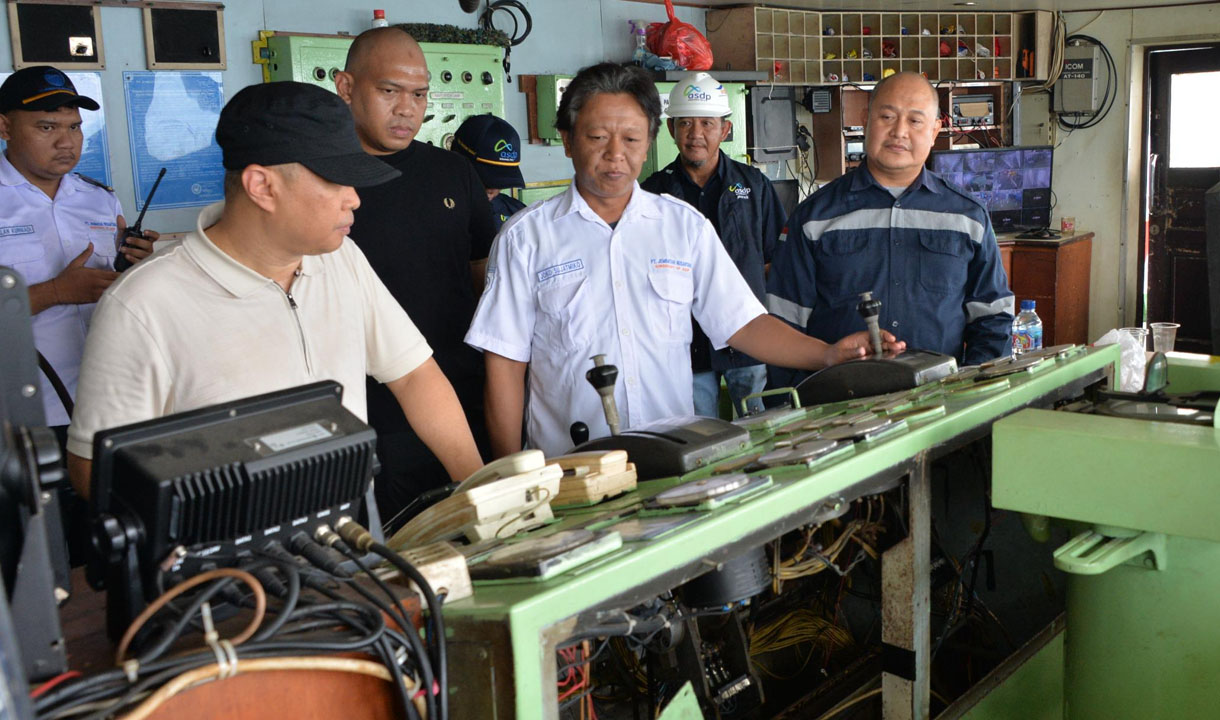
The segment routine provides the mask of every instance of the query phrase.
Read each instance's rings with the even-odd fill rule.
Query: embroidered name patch
[[[32,225],[19,225],[15,226],[10,226],[0,227],[0,237],[14,236],[17,235],[32,234],[34,233],[34,229]]]
[[[691,272],[692,264],[688,262],[681,260],[669,258],[653,258],[649,260],[652,268],[658,270],[672,270],[685,273]]]
[[[537,278],[539,283],[543,282],[554,277],[584,269],[582,260],[578,259],[549,267],[542,270],[537,273]]]

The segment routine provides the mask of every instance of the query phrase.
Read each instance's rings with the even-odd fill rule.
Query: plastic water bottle
[[[646,41],[646,22],[642,20],[628,20],[634,40],[634,48],[632,58],[632,62],[637,65],[643,65],[644,60],[647,52]]]
[[[385,16],[385,9],[374,9],[373,14],[372,28],[388,27],[389,23]]]
[[[1022,300],[1020,306],[1020,312],[1014,319],[1012,327],[1012,345],[1013,355],[1019,355],[1024,352],[1042,348],[1043,323],[1035,311],[1036,302],[1032,300]]]

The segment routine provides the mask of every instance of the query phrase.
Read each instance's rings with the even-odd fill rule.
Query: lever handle
[[[618,374],[618,367],[605,363],[605,354],[599,354],[592,357],[595,366],[586,372],[586,378],[599,394],[601,398],[606,421],[612,435],[618,435],[620,430],[620,421],[614,394],[614,388]]]
[[[584,422],[576,421],[570,427],[570,435],[573,442],[574,446],[580,446],[589,440],[589,428]]]
[[[879,325],[879,315],[882,304],[880,300],[872,298],[872,291],[861,293],[857,310],[864,319],[868,330],[871,345],[875,356],[882,357],[883,349]]]

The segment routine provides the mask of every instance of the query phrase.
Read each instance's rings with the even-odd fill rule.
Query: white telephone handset
[[[473,473],[461,482],[456,489],[454,493],[461,493],[503,477],[509,477],[542,468],[547,463],[542,450],[530,449],[511,454],[493,461]]]

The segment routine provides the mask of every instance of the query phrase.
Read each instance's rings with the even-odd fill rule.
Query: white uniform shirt
[[[84,353],[76,409],[69,432],[68,451],[85,458],[92,456],[92,438],[96,431],[322,380],[336,380],[344,386],[343,405],[362,419],[366,417],[365,375],[383,382],[397,380],[430,358],[430,347],[349,238],[334,252],[304,258],[288,294],[274,281],[244,266],[215,246],[202,231],[221,217],[223,202],[201,211],[196,229],[180,243],[171,243],[129,270],[109,288],[98,303]]]
[[[28,287],[55,277],[92,242],[93,252],[85,267],[112,270],[116,251],[116,218],[122,214],[121,205],[113,193],[70,174],[63,176],[54,200],[32,184],[4,157],[0,155],[0,265],[10,266],[21,275]],[[53,305],[32,318],[36,349],[44,355],[71,395],[75,395],[82,351],[94,304]],[[68,414],[47,378],[40,373],[42,398],[48,426],[68,425]]]
[[[623,429],[668,417],[693,413],[690,349],[693,314],[716,348],[723,348],[734,333],[765,311],[731,261],[707,219],[683,201],[646,192],[636,185],[623,215],[613,230],[588,205],[572,185],[566,192],[520,211],[504,225],[492,248],[487,271],[487,285],[465,340],[472,346],[529,364],[529,389],[526,422],[529,444],[553,456],[573,447],[568,429],[575,420],[588,424],[592,438],[608,435],[599,395],[584,378],[594,354],[603,354],[619,371],[615,394]]]

